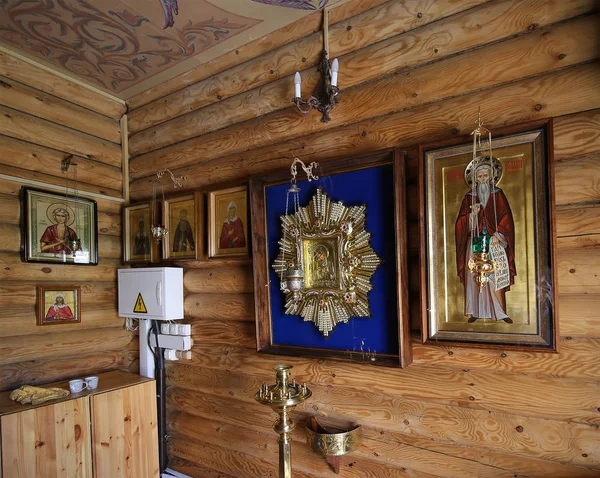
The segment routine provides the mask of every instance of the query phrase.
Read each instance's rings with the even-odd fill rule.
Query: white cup
[[[85,377],[85,381],[88,389],[92,390],[98,388],[99,378],[96,376]]]
[[[80,379],[77,379],[69,381],[69,385],[71,393],[78,393],[87,388],[88,388],[88,384],[83,381],[85,380]]]

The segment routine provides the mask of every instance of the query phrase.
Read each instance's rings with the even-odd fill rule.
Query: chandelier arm
[[[312,110],[313,106],[309,101],[306,101],[301,98],[295,98],[294,97],[293,102],[297,107],[300,112],[304,115],[306,115]],[[303,109],[303,105],[307,105],[305,109]]]

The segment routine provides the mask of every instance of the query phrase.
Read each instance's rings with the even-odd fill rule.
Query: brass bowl
[[[340,456],[350,453],[355,450],[361,445],[362,437],[362,430],[360,425],[355,426],[353,429],[337,433],[320,433],[313,431],[310,427],[310,421],[308,421],[306,427],[307,439],[307,443],[310,448],[317,453],[323,456]]]

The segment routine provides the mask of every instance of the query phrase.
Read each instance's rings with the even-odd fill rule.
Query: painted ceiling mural
[[[0,0],[0,41],[29,55],[47,61],[108,90],[117,93],[217,44],[257,25],[263,20],[239,15],[218,7],[205,0],[182,1],[168,0]]]
[[[255,2],[285,7],[308,10],[315,10],[323,8],[326,6],[329,0],[251,0]]]

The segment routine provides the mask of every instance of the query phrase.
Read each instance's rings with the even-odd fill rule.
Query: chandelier
[[[303,115],[307,115],[314,107],[322,113],[322,122],[326,123],[330,121],[329,113],[339,101],[337,97],[339,90],[337,85],[338,81],[339,63],[336,57],[331,63],[328,56],[328,12],[325,8],[323,12],[324,47],[323,56],[318,68],[320,72],[320,77],[315,92],[315,96],[311,95],[307,100],[302,99],[301,94],[301,77],[299,72],[295,72],[294,83],[294,97],[292,101]]]

